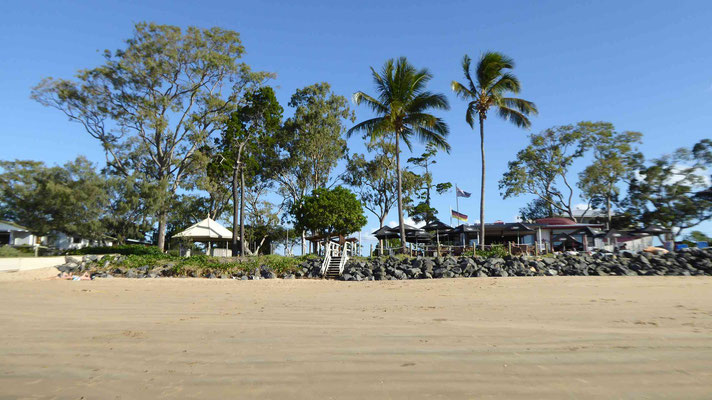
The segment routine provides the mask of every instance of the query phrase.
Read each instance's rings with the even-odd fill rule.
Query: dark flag
[[[472,195],[470,194],[472,193],[466,192],[458,187],[456,187],[456,196],[459,197],[469,198]]]

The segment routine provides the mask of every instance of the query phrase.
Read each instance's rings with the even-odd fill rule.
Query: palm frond
[[[477,92],[477,87],[474,82],[471,76],[470,70],[471,64],[471,58],[467,54],[463,57],[462,64],[462,69],[468,84],[469,92],[473,93]]]
[[[372,140],[377,137],[385,134],[389,132],[388,126],[388,122],[385,118],[381,117],[377,117],[367,120],[363,121],[357,124],[351,128],[346,132],[347,137],[351,137],[354,133],[359,132],[364,132],[371,136]]]
[[[419,113],[429,109],[449,110],[449,103],[446,97],[442,94],[437,94],[430,92],[422,92],[415,95],[415,96],[407,105],[406,111],[410,113]]]
[[[477,101],[473,101],[468,104],[468,105],[465,117],[465,119],[469,126],[474,129],[474,127],[475,117],[478,116],[477,105]]]
[[[520,112],[514,109],[503,106],[498,106],[498,113],[500,117],[515,124],[516,126],[524,128],[530,128],[531,124],[527,116]]]
[[[462,84],[456,81],[451,81],[451,88],[456,95],[460,98],[464,100],[470,100],[476,98],[475,92],[469,89]]]
[[[388,113],[388,108],[378,100],[369,95],[359,91],[354,94],[353,97],[354,102],[359,105],[363,102],[374,112],[379,115],[383,115]]]
[[[526,115],[531,115],[529,114],[538,115],[538,110],[536,106],[533,102],[517,98],[501,98],[499,103],[509,108],[515,109]]]
[[[412,127],[412,131],[419,139],[421,141],[425,143],[433,143],[437,147],[449,153],[451,146],[447,142],[445,137],[448,132],[447,124],[439,118],[434,127],[431,129],[421,126]],[[439,133],[441,132],[445,132],[445,134]]]
[[[477,67],[476,73],[479,87],[484,88],[490,87],[501,74],[503,69],[512,69],[514,66],[514,61],[510,58],[498,52],[484,52],[482,55]]]
[[[506,92],[518,93],[520,91],[521,87],[519,80],[513,74],[508,72],[503,72],[500,76],[498,80],[489,87],[488,91],[491,95],[498,96]]]

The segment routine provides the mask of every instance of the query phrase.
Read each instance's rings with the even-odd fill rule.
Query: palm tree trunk
[[[399,221],[400,229],[401,247],[404,255],[406,251],[406,240],[404,224],[403,215],[402,190],[402,176],[400,168],[400,160],[399,139],[400,133],[396,131],[395,140],[396,163],[397,175],[397,185],[398,207]]]
[[[483,126],[484,120],[480,115],[479,122],[480,128],[481,146],[481,161],[482,165],[481,178],[481,189],[480,212],[480,249],[483,250],[485,249],[485,219],[484,215],[485,205],[485,178],[486,168],[485,159],[484,136],[484,130]]]

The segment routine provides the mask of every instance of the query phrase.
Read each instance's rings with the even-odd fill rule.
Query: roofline
[[[2,220],[0,220],[0,223],[6,224],[29,232],[30,231],[29,229],[25,227],[10,221]]]

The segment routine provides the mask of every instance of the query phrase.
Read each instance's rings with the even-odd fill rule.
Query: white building
[[[20,225],[7,221],[0,221],[0,246],[8,245],[15,247],[25,246],[32,247],[41,244],[44,238],[33,234],[26,228]]]
[[[85,247],[98,246],[112,246],[116,239],[111,237],[106,236],[101,240],[88,239],[76,236],[70,236],[60,232],[56,232],[51,235],[51,237],[44,241],[43,244],[60,250],[70,250],[80,249]]]

